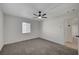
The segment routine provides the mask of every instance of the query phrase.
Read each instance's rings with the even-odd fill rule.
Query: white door
[[[72,32],[73,42],[72,40],[73,44],[73,48],[78,49],[78,39],[79,35],[78,32],[79,28],[78,30],[78,24],[73,24],[72,27]]]
[[[66,22],[65,27],[66,31],[65,29],[65,44],[66,46],[71,48],[78,49],[78,34],[79,36],[78,32],[79,28],[78,30],[78,23],[76,22],[78,22],[77,18],[73,19],[72,17],[70,20],[69,18]]]
[[[3,45],[3,15],[1,9],[0,10],[0,51],[2,49]]]

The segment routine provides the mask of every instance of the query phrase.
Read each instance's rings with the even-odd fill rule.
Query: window
[[[30,23],[22,22],[22,33],[30,33],[31,31],[31,24]]]

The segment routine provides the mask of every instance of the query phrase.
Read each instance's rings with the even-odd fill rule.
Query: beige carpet
[[[56,44],[58,43],[51,42],[41,38],[35,38],[37,39],[33,39],[20,42],[11,44],[5,45],[0,53],[2,55],[77,55],[78,53],[78,51],[64,46],[62,45]]]

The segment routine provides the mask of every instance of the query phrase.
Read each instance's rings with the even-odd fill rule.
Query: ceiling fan
[[[40,18],[38,19],[44,18],[48,18],[44,16],[47,14],[45,13],[44,12],[43,15],[41,11],[38,11],[38,15],[36,14],[32,14],[36,16],[36,18]]]

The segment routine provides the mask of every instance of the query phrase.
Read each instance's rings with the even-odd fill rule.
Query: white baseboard
[[[24,39],[12,42],[5,42],[4,45],[11,44],[23,41],[32,39],[37,38],[39,37],[31,37],[33,38]]]
[[[47,40],[53,42],[57,43],[61,45],[64,45],[64,43],[60,43],[53,40],[48,40],[51,38],[41,37],[42,38]]]

